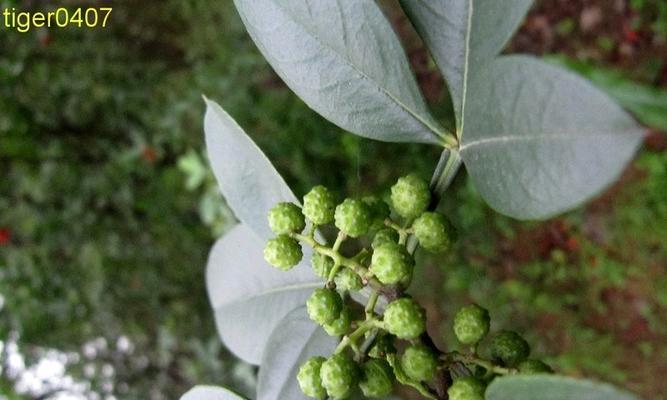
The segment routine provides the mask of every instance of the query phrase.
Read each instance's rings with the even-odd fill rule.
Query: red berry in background
[[[150,146],[147,146],[142,149],[141,156],[143,160],[150,164],[154,164],[157,160],[158,156],[156,149]]]
[[[11,240],[11,232],[9,229],[5,228],[0,228],[0,246],[7,245]]]

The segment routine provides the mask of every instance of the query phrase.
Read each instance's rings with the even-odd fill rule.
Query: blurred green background
[[[252,394],[256,370],[232,357],[218,341],[205,291],[204,270],[210,244],[234,221],[218,192],[203,152],[203,93],[222,104],[262,147],[299,196],[319,182],[346,194],[381,193],[399,176],[413,170],[428,178],[438,158],[437,148],[371,142],[341,131],[311,111],[276,77],[248,38],[230,0],[0,1],[0,8],[13,6],[42,11],[55,6],[113,5],[109,28],[96,30],[35,30],[22,34],[0,28],[0,399],[174,399],[195,383],[224,384]],[[520,223],[495,214],[481,200],[462,173],[441,205],[459,229],[461,240],[453,253],[441,259],[423,258],[419,298],[427,305],[432,331],[444,347],[454,345],[447,324],[457,307],[472,300],[489,307],[496,327],[511,327],[525,333],[535,350],[562,373],[611,381],[651,399],[667,399],[667,264],[667,9],[664,0],[538,0],[507,51],[539,54],[587,76],[634,113],[650,132],[645,145],[616,185],[584,208],[543,223]],[[403,40],[427,99],[443,122],[449,120],[447,93],[438,72],[393,0],[381,2]]]

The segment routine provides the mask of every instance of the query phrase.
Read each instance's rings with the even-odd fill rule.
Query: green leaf
[[[225,388],[222,388],[210,386],[196,386],[181,397],[180,400],[245,400],[243,398]]]
[[[642,130],[629,115],[599,90],[581,78],[558,68],[527,56],[512,56],[496,59],[471,79],[467,117],[460,153],[473,182],[486,201],[499,212],[520,219],[535,219],[546,218],[574,207],[597,194],[617,178],[642,141]]]
[[[249,227],[262,239],[267,239],[273,236],[268,225],[267,217],[269,209],[279,202],[291,202],[298,203],[297,199],[267,158],[236,122],[215,102],[205,99],[207,106],[204,125],[207,149],[210,162],[222,193],[226,199],[228,204],[238,219]]]
[[[321,280],[316,278],[307,264],[310,258],[308,249],[304,247],[304,262],[287,272],[277,270],[263,260],[263,242],[250,228],[241,223],[233,228],[215,244],[210,254],[207,269],[207,286],[210,300],[214,309],[217,328],[224,344],[236,355],[247,362],[259,365],[271,333],[280,321],[292,310],[303,305],[314,288],[323,286]]]
[[[335,124],[358,135],[378,140],[394,142],[416,142],[436,144],[441,142],[442,131],[429,112],[417,85],[404,52],[388,21],[373,0],[346,1],[342,0],[323,1],[317,0],[233,0],[249,33],[265,57],[285,83],[313,109]]]
[[[490,400],[533,400],[537,398],[543,400],[637,400],[637,397],[629,393],[616,389],[609,385],[565,377],[549,375],[543,375],[523,376],[519,375],[495,379],[487,389],[485,399]]]
[[[262,359],[258,380],[258,400],[277,400],[288,399],[292,400],[308,399],[300,390],[296,377],[301,364],[311,357],[316,356],[328,357],[333,351],[336,345],[336,340],[325,333],[323,329],[308,319],[305,308],[301,307],[288,314],[274,330],[269,341],[266,353]]]
[[[472,70],[482,67],[492,60],[505,45],[524,17],[533,0],[401,0],[401,4],[427,46],[444,76],[449,88],[457,120],[457,126],[459,133],[463,131],[466,99],[468,95],[467,87]]]
[[[561,57],[550,57],[549,61],[564,65],[584,76],[614,99],[622,106],[632,113],[643,124],[652,128],[667,132],[667,91],[631,81],[620,72]]]

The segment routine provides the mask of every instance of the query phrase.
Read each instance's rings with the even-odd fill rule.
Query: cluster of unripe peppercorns
[[[379,198],[346,199],[338,205],[330,190],[318,185],[303,197],[303,207],[290,203],[280,203],[270,210],[268,218],[270,227],[278,236],[269,240],[264,250],[264,259],[276,268],[289,270],[303,259],[302,242],[314,248],[311,263],[314,272],[325,280],[323,287],[315,290],[306,303],[307,314],[330,335],[342,337],[331,358],[313,357],[301,366],[297,376],[298,382],[305,395],[319,399],[346,399],[359,388],[366,397],[381,398],[391,393],[396,382],[413,387],[427,398],[442,398],[432,384],[436,380],[453,380],[446,393],[451,400],[482,400],[486,384],[498,374],[550,372],[550,368],[541,361],[528,359],[530,350],[526,341],[514,332],[501,331],[490,340],[490,360],[480,358],[477,347],[489,330],[490,320],[488,312],[475,304],[462,308],[454,318],[454,332],[460,343],[471,347],[470,353],[440,352],[426,334],[426,318],[424,309],[404,292],[411,282],[415,263],[413,254],[417,244],[429,252],[440,253],[449,249],[455,238],[454,228],[443,214],[427,211],[431,201],[431,194],[427,183],[413,174],[399,179],[391,189],[390,201],[394,212],[393,217],[389,205]],[[369,238],[370,246],[351,256],[342,254],[340,247],[346,239],[365,237]],[[317,227],[333,223],[339,231],[334,243],[330,246],[316,238]],[[350,293],[366,289],[369,300],[363,310],[350,299]],[[377,302],[382,296],[387,304],[383,307]]]

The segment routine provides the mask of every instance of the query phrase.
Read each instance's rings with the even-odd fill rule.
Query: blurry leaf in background
[[[509,376],[496,379],[488,388],[484,397],[488,400],[533,400],[537,398],[543,400],[639,400],[635,396],[606,384],[599,384],[593,382],[558,376],[540,375],[532,376]]]
[[[243,398],[232,392],[227,389],[208,386],[197,386],[182,396],[179,400],[243,400]]]

